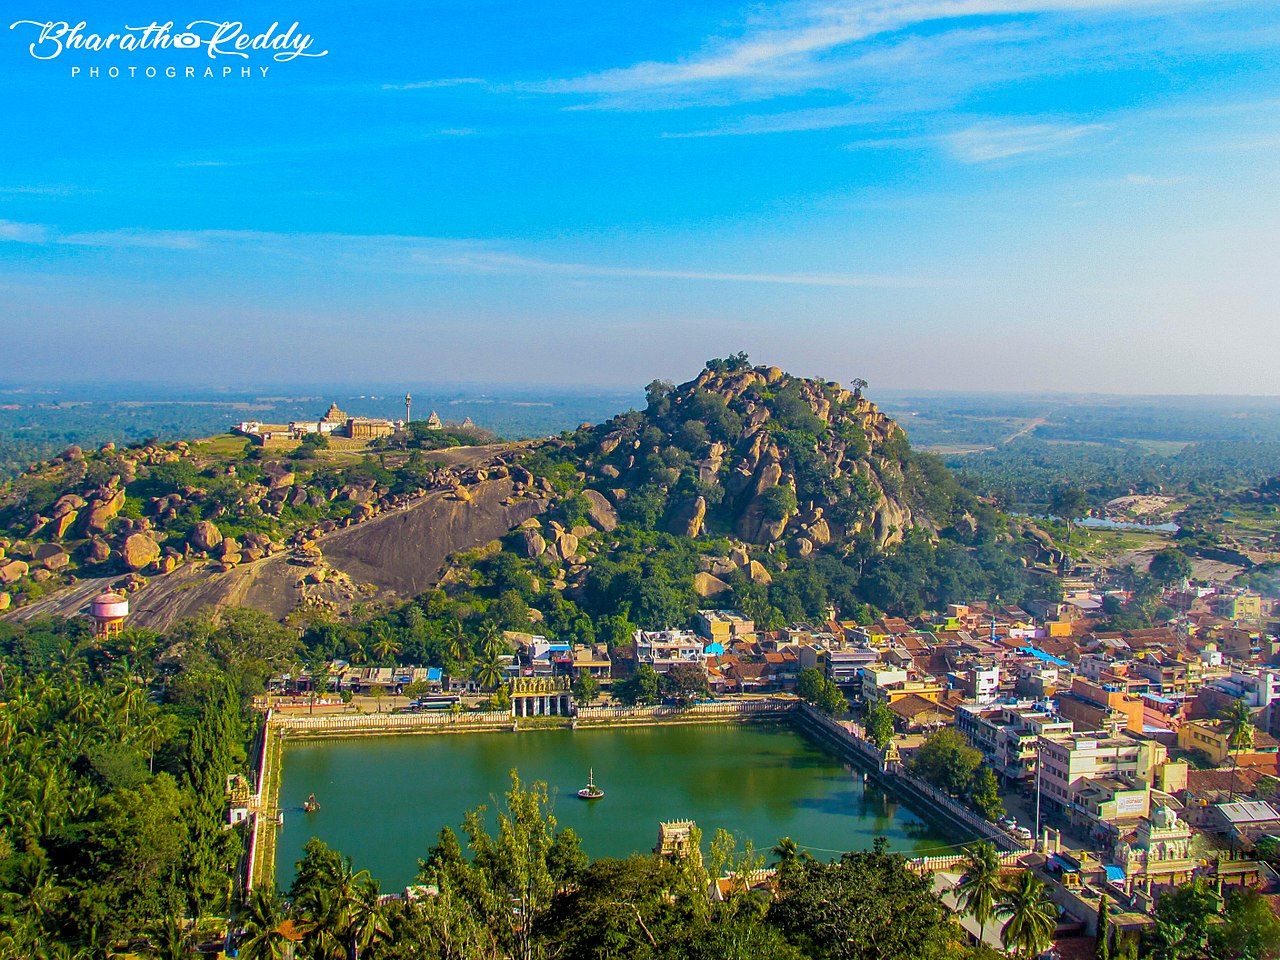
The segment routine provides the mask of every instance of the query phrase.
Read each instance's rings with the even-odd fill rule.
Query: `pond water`
[[[661,820],[695,819],[704,834],[704,846],[718,827],[727,829],[766,851],[782,836],[789,836],[823,860],[843,851],[868,848],[876,836],[887,836],[892,848],[914,856],[943,852],[949,840],[872,783],[864,784],[861,773],[785,725],[730,724],[381,737],[286,742],[279,804],[286,815],[276,854],[278,883],[287,889],[304,845],[313,835],[353,858],[356,867],[369,869],[389,893],[414,881],[418,858],[426,856],[442,826],[458,828],[465,812],[500,797],[509,786],[509,770],[517,767],[523,781],[546,781],[559,825],[577,830],[590,857],[621,856],[653,850]],[[590,771],[607,796],[591,803],[576,798]],[[322,804],[318,813],[305,814],[301,806],[311,792]]]

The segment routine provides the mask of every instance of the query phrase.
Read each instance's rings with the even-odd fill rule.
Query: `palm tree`
[[[351,664],[356,665],[366,662],[367,658],[367,653],[362,640],[357,635],[352,635],[348,640],[348,646],[347,659]]]
[[[1245,747],[1252,747],[1254,743],[1252,715],[1248,704],[1242,700],[1234,700],[1223,724],[1229,733],[1229,745],[1233,750],[1233,761],[1229,795],[1229,800],[1233,799],[1239,755]]]
[[[1008,917],[1001,932],[1001,942],[1006,950],[1014,949],[1019,954],[1028,958],[1036,957],[1052,944],[1052,936],[1057,923],[1058,907],[1048,898],[1045,885],[1028,870],[1024,870],[1019,880],[1006,891],[1002,902],[996,910],[996,916]]]
[[[374,625],[373,633],[374,643],[373,651],[380,662],[394,661],[395,657],[402,651],[402,645],[395,637],[391,630],[385,623],[380,622]]]
[[[780,868],[793,863],[799,855],[798,847],[795,841],[790,837],[782,837],[772,849],[772,854],[778,858]]]
[[[350,860],[345,857],[336,876],[327,885],[310,888],[300,899],[298,906],[304,917],[302,928],[312,955],[319,960],[359,960],[360,952],[387,937],[388,932],[378,899],[378,886],[366,869],[353,873]]]
[[[980,925],[979,940],[985,942],[985,927],[996,911],[1003,889],[1000,876],[1001,867],[997,850],[991,842],[981,841],[965,848],[961,875],[955,886],[958,902],[962,909],[973,917]]]
[[[146,953],[155,960],[186,960],[190,955],[190,938],[184,930],[181,919],[169,916],[156,924],[151,933],[151,944]]]
[[[289,940],[280,929],[286,918],[284,908],[274,890],[268,891],[261,888],[253,891],[251,898],[245,906],[244,919],[246,933],[240,944],[240,955],[246,960],[283,960],[288,951]]]
[[[481,642],[481,650],[487,657],[494,657],[506,650],[506,643],[496,625],[491,621],[487,621],[482,629]]]
[[[461,622],[453,619],[447,641],[447,649],[450,656],[461,665],[465,664],[471,652],[470,641]]]
[[[501,684],[504,674],[501,661],[496,654],[488,655],[477,665],[475,675],[477,681],[485,690],[494,690]]]

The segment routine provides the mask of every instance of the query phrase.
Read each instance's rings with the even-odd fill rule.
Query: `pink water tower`
[[[118,634],[123,630],[124,619],[129,615],[129,604],[127,598],[121,595],[107,592],[94,597],[89,606],[88,614],[95,624],[95,636],[101,639],[109,638]]]

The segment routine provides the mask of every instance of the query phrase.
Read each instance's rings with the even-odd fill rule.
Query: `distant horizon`
[[[201,394],[212,398],[222,394],[266,400],[289,401],[327,400],[340,395],[390,402],[403,401],[403,390],[437,399],[443,394],[466,392],[490,393],[498,400],[543,390],[562,395],[610,396],[643,395],[645,385],[486,380],[462,381],[315,382],[267,382],[257,385],[151,381],[110,380],[18,381],[0,379],[0,397],[61,393],[79,390],[114,391],[153,391],[159,395]],[[863,391],[868,400],[875,403],[877,396],[905,400],[915,396],[936,398],[950,396],[1050,400],[1164,400],[1171,399],[1280,401],[1280,393],[1253,393],[1173,392],[1161,393],[1089,392],[981,389],[890,387],[879,389],[873,383]],[[786,373],[806,379],[818,379],[792,371]],[[675,383],[687,382],[697,377],[690,377]],[[845,387],[848,382],[837,379]]]

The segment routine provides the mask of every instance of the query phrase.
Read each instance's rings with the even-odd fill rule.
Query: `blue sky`
[[[631,2],[196,3],[5,0],[0,46],[0,378],[173,380],[214,385],[447,379],[624,385],[691,376],[706,358],[739,350],[807,375],[869,379],[874,387],[1188,393],[1275,393],[1280,243],[1280,5],[1268,2],[1144,2],[1140,0],[880,0],[767,4]],[[323,55],[278,62],[261,50],[244,59],[195,50],[73,51],[42,61],[28,51],[40,30],[18,20],[87,22],[86,34],[195,18],[242,22],[249,35],[296,21]],[[157,67],[157,78],[106,76],[110,67]],[[185,67],[230,67],[232,77],[183,77]]]

